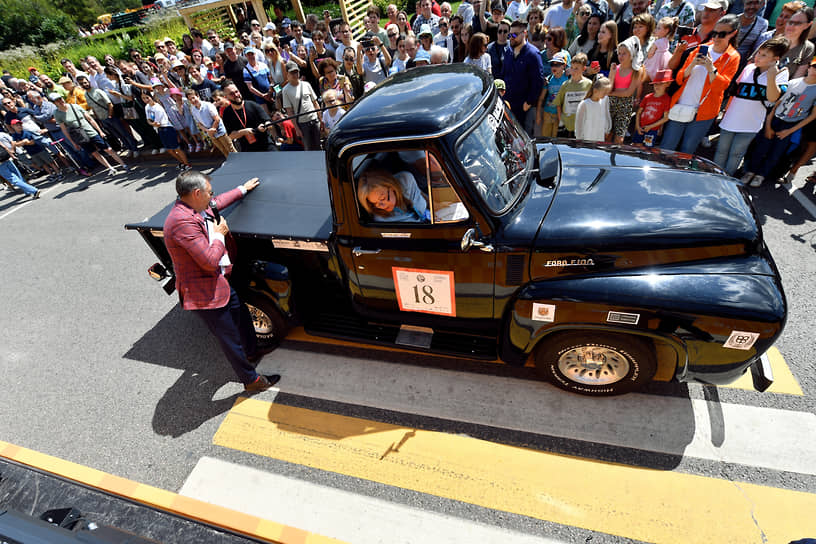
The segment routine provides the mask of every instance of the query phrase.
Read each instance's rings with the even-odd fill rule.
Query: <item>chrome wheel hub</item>
[[[621,353],[611,348],[595,346],[584,346],[571,349],[563,353],[558,360],[558,367],[561,373],[569,379],[575,382],[587,385],[607,385],[620,381],[629,373],[630,367],[628,359]]]

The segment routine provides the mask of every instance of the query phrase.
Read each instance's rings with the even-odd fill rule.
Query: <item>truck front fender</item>
[[[665,379],[670,366],[675,378],[683,381],[696,380],[708,383],[726,383],[736,378],[770,347],[782,331],[786,313],[784,295],[774,277],[757,274],[640,274],[597,277],[574,277],[566,279],[532,282],[520,290],[505,312],[500,354],[507,362],[526,361],[539,343],[562,331],[604,331],[629,334],[650,338],[656,349],[659,367],[657,379]],[[750,344],[734,347],[733,337],[749,332]]]

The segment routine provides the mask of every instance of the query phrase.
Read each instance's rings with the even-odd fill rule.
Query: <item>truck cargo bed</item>
[[[260,179],[260,185],[243,199],[223,212],[228,221],[231,232],[237,236],[313,242],[326,242],[331,234],[332,219],[324,152],[295,152],[233,153],[212,175],[212,187],[215,194],[225,192],[256,176]],[[124,225],[128,229],[150,229],[161,230],[173,203],[174,188],[168,187],[168,205],[155,215],[141,222]]]

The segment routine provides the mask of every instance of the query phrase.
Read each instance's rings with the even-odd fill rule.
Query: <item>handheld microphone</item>
[[[210,208],[213,215],[215,219],[215,223],[217,224],[221,221],[221,217],[220,213],[218,209],[217,203],[215,199],[210,200]]]

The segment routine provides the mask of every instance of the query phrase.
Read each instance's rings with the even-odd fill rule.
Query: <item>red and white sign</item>
[[[456,317],[454,272],[392,267],[392,272],[399,306],[401,311],[409,311]]]

